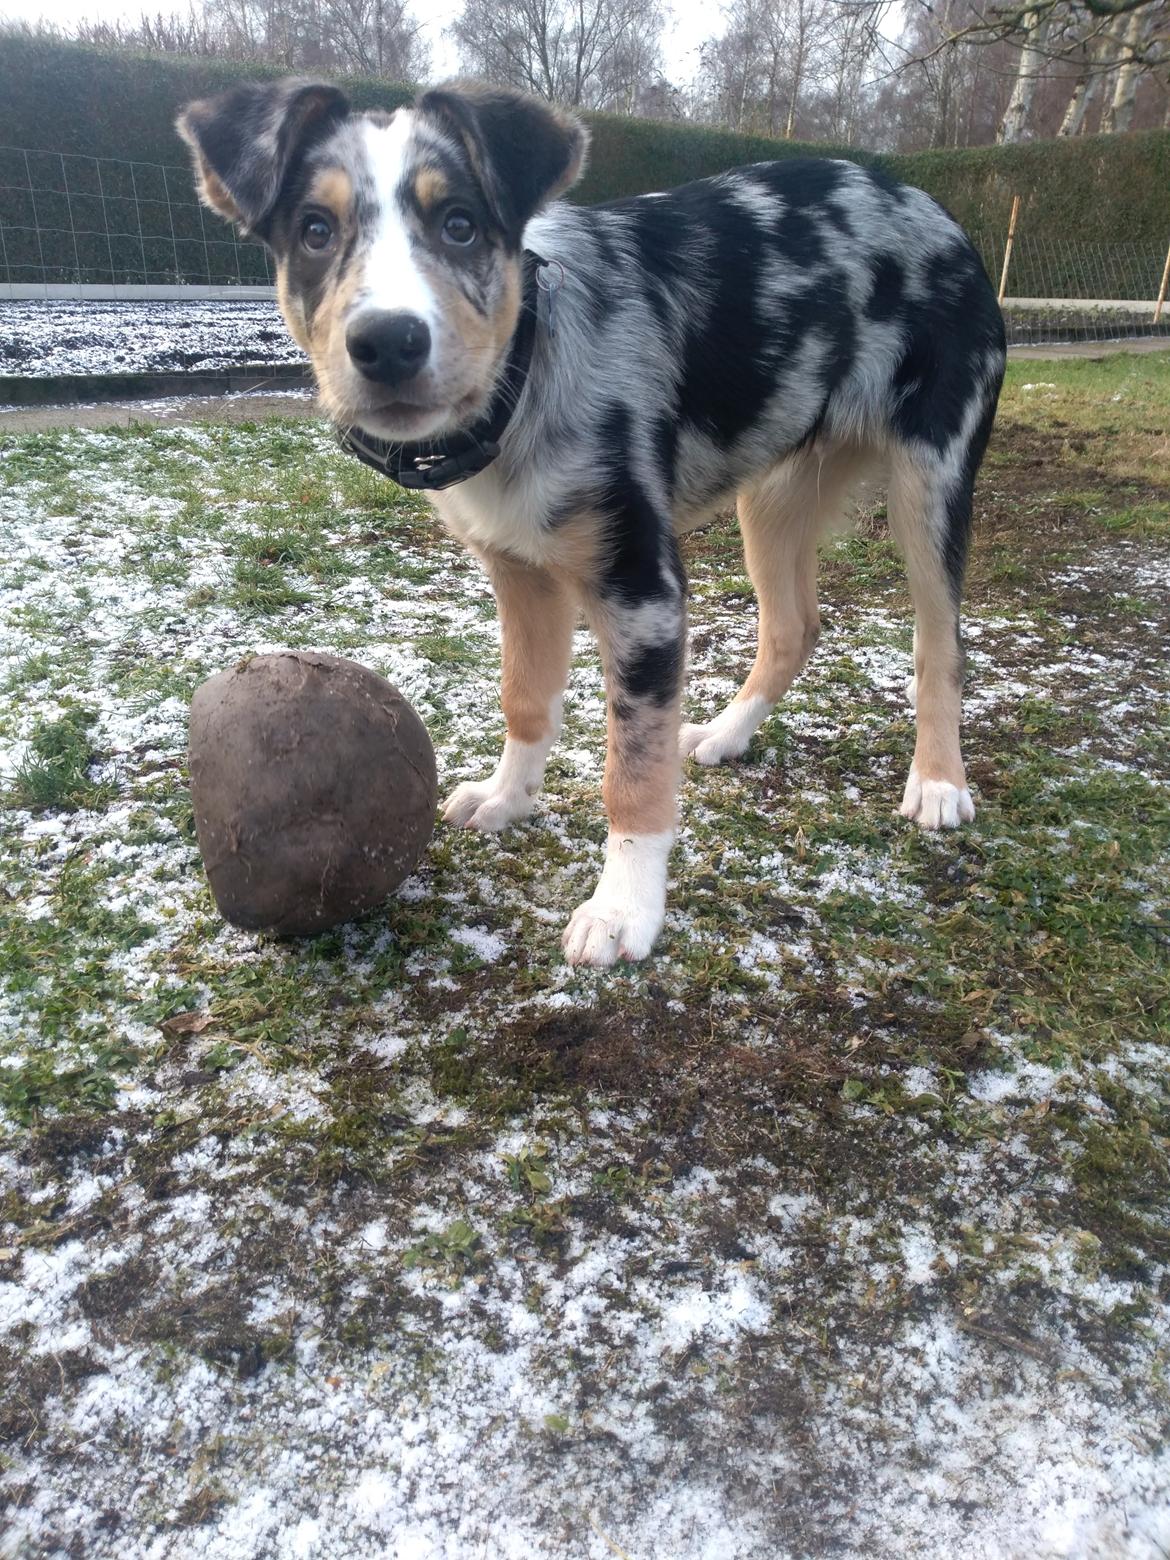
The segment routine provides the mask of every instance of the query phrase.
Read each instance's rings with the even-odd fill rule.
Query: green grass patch
[[[111,794],[111,787],[101,785],[90,778],[89,771],[96,758],[90,735],[96,713],[90,709],[75,707],[53,720],[39,722],[33,730],[27,755],[23,758],[10,784],[8,798],[13,805],[35,809],[70,809],[95,805]]]

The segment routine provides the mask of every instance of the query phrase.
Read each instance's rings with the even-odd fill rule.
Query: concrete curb
[[[31,377],[23,376],[0,376],[0,405],[26,407],[186,396],[220,396],[262,388],[289,390],[314,385],[310,368],[301,364],[245,364],[226,370],[211,372],[185,372]]]

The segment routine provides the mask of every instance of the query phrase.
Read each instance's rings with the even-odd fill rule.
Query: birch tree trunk
[[[1105,62],[1106,56],[1116,45],[1115,40],[1108,30],[1094,37],[1085,47],[1081,73],[1077,78],[1058,132],[1061,137],[1079,135],[1083,132],[1089,107],[1099,96],[1102,82],[1108,71]]]
[[[1096,75],[1082,77],[1076,82],[1060,126],[1057,133],[1059,137],[1074,137],[1081,134],[1089,106],[1096,93],[1099,83],[1100,77]]]
[[[1113,96],[1104,114],[1101,129],[1107,133],[1122,133],[1128,130],[1132,121],[1138,82],[1141,71],[1136,55],[1140,45],[1146,18],[1141,10],[1132,12],[1122,37],[1125,57],[1118,69]]]
[[[1033,23],[1021,52],[1013,90],[999,130],[998,141],[1002,144],[1010,144],[1023,139],[1027,132],[1031,108],[1039,78],[1045,64],[1044,47],[1051,21],[1051,12],[1041,18],[1032,12]]]

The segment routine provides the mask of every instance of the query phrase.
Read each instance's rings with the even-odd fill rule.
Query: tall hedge
[[[895,177],[924,188],[944,203],[965,226],[976,231],[1006,232],[1013,195],[1021,195],[1020,231],[1037,238],[1108,244],[1130,242],[1170,244],[1170,130],[1153,130],[1128,134],[1030,142],[1004,146],[928,152],[884,157],[883,164]]]
[[[103,157],[186,164],[186,153],[172,127],[181,105],[246,77],[276,77],[284,71],[230,61],[186,60],[99,51],[74,44],[0,33],[0,145]],[[610,115],[588,115],[594,140],[590,168],[580,188],[582,200],[597,201],[679,183],[749,161],[799,154],[851,155],[841,150],[753,137],[696,125],[674,125]],[[411,97],[411,88],[369,78],[345,77],[340,82],[356,108],[395,107]]]
[[[1003,234],[1013,193],[1023,196],[1022,232],[1034,239],[1111,243],[1134,241],[1148,247],[1170,242],[1170,131],[875,158],[859,151],[741,136],[713,128],[592,115],[593,154],[578,196],[588,201],[664,187],[744,162],[811,151],[879,163],[896,176],[923,187],[942,200],[965,225],[981,234]],[[246,76],[278,75],[278,70],[223,61],[181,60],[96,51],[80,45],[0,33],[0,145],[182,165],[186,155],[173,130],[174,115],[184,102]],[[370,79],[348,78],[343,83],[356,107],[395,106],[408,98],[410,89]]]
[[[191,60],[95,50],[81,45],[0,32],[0,145],[169,164],[187,164],[187,152],[172,127],[178,111],[188,101],[217,91],[244,78],[276,77],[288,73],[272,67],[217,60]],[[351,77],[344,85],[356,107],[394,107],[410,99],[411,88]]]
[[[845,157],[869,163],[878,160],[857,149],[742,135],[706,126],[633,119],[616,115],[586,114],[591,132],[591,151],[588,169],[573,197],[587,203],[666,188],[750,162],[802,155]]]

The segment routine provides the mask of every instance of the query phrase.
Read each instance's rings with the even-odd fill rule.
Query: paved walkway
[[[35,432],[64,427],[102,428],[140,423],[183,423],[203,420],[226,421],[252,421],[277,416],[303,416],[320,415],[315,396],[266,392],[213,397],[169,397],[164,400],[91,403],[30,407],[0,407],[0,434]]]
[[[1121,341],[1067,343],[1044,346],[1022,345],[1009,347],[1009,358],[1049,360],[1068,358],[1099,359],[1122,353],[1143,355],[1149,353],[1170,351],[1170,337],[1159,336]]]

